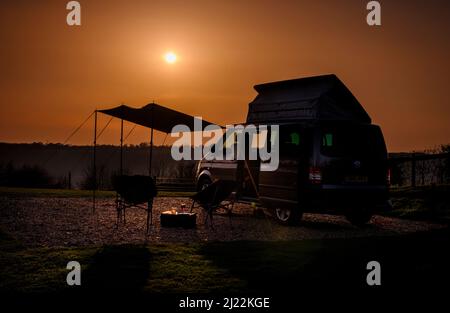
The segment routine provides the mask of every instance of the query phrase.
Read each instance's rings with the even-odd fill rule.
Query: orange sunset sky
[[[82,26],[67,26],[66,21],[66,1],[1,1],[0,29],[0,142],[60,142],[95,109],[109,108],[124,103],[138,108],[152,101],[221,124],[243,122],[246,116],[247,105],[256,95],[252,85],[264,82],[331,73],[335,73],[361,102],[376,124],[381,125],[390,151],[421,150],[450,142],[449,64],[450,46],[450,1],[381,1],[382,26],[370,28],[366,22],[366,1],[338,1],[332,0],[300,1],[175,1],[94,1],[80,0]],[[92,140],[92,122],[88,123],[69,144],[90,144]],[[98,143],[118,143],[118,121],[114,121]],[[139,128],[129,137],[128,143],[148,142],[148,130]],[[161,56],[172,50],[177,56],[176,63],[168,64]],[[105,116],[99,116],[99,129],[109,119]],[[162,143],[159,135],[155,144]]]

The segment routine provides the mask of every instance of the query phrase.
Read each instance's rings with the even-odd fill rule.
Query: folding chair
[[[222,180],[216,180],[211,184],[207,187],[190,197],[193,200],[190,212],[192,212],[194,208],[203,208],[206,214],[205,219],[205,225],[209,217],[211,227],[213,227],[213,212],[216,210],[221,208],[227,210],[230,220],[230,227],[231,225],[231,212],[234,206],[235,199],[232,194],[236,187],[236,182],[232,181]]]
[[[122,217],[124,223],[126,222],[125,215],[125,209],[133,207],[143,209],[147,211],[147,220],[146,231],[148,234],[149,227],[152,223],[152,215],[153,199],[157,194],[157,189],[154,181],[152,177],[148,176],[137,175],[131,176],[124,175],[113,177],[113,186],[117,194],[116,202],[117,218],[117,226]]]

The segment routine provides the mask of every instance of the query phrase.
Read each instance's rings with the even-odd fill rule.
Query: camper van
[[[389,178],[386,147],[380,127],[371,123],[371,119],[358,101],[340,80],[333,74],[257,85],[253,88],[259,93],[250,104],[246,124],[259,125],[278,125],[278,136],[267,135],[267,144],[271,145],[270,140],[278,140],[279,154],[278,168],[274,171],[266,171],[262,170],[267,161],[255,160],[200,160],[197,166],[196,173],[197,188],[201,189],[217,179],[237,181],[238,185],[237,196],[241,201],[256,202],[268,209],[281,224],[297,224],[304,212],[343,214],[353,224],[362,225],[367,223],[377,208],[387,204]],[[225,144],[229,144],[232,135],[226,133]]]

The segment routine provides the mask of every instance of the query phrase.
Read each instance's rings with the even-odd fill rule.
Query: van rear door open
[[[275,171],[261,171],[259,175],[259,182],[260,200],[267,205],[280,205],[294,207],[298,207],[298,202],[300,186],[304,185],[308,177],[308,167],[311,154],[311,134],[310,129],[305,128],[300,125],[280,125],[280,135],[274,137],[279,139],[279,168]]]

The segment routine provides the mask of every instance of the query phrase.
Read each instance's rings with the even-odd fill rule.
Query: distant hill
[[[66,182],[70,172],[72,187],[79,188],[91,171],[93,151],[92,146],[74,146],[68,145],[35,143],[29,144],[0,143],[0,170],[9,167],[19,168],[25,166],[35,166],[46,170],[54,182]],[[174,161],[170,154],[170,146],[153,146],[152,176],[165,177],[191,177],[195,161]],[[144,143],[139,145],[128,145],[123,148],[123,155],[124,173],[133,174],[143,174],[148,175],[149,161],[149,145]],[[98,145],[97,150],[97,167],[102,183],[108,185],[111,175],[119,171],[120,157],[120,147],[111,145]]]
[[[92,146],[76,146],[57,144],[45,144],[41,143],[25,144],[0,143],[0,185],[5,185],[7,172],[15,168],[14,179],[23,185],[23,180],[39,181],[38,176],[45,176],[45,181],[49,181],[49,185],[57,187],[68,187],[70,172],[72,188],[81,188],[87,184],[92,176],[92,162],[93,150]],[[188,178],[193,179],[193,172],[196,161],[174,161],[170,154],[170,146],[155,146],[153,152],[153,166],[152,176],[168,178]],[[417,184],[429,184],[433,183],[440,184],[448,182],[450,178],[449,161],[445,159],[435,159],[435,154],[427,152],[416,153],[415,172]],[[120,147],[111,145],[98,145],[97,150],[97,170],[100,189],[109,189],[112,175],[119,172],[120,154]],[[123,154],[124,174],[141,174],[148,175],[149,159],[149,145],[145,143],[138,145],[128,145],[124,147]],[[411,185],[412,167],[411,158],[413,154],[406,152],[390,153],[391,163],[391,180],[394,185]],[[450,145],[443,145],[441,150],[436,152],[450,152]],[[428,156],[427,160],[420,159]]]

